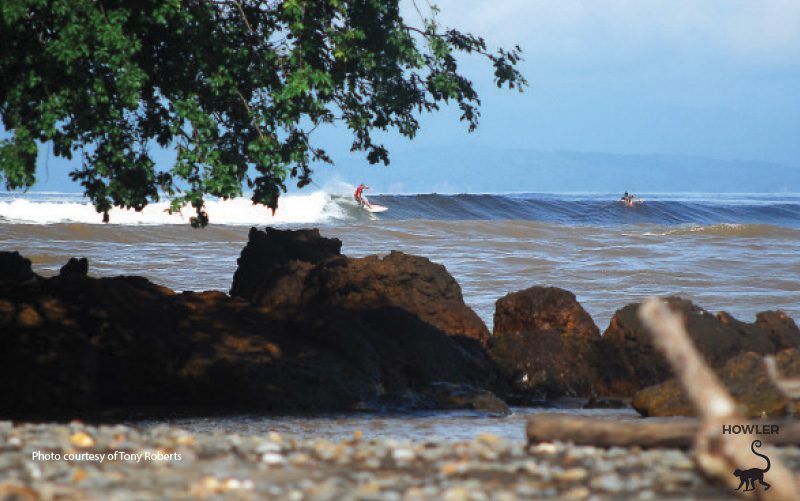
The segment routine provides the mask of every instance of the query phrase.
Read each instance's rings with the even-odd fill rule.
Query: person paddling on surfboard
[[[623,195],[620,200],[620,202],[624,203],[627,207],[633,207],[634,204],[640,202],[640,199],[636,196],[632,194],[630,194],[626,191]]]
[[[359,205],[363,207],[370,208],[371,206],[367,198],[362,192],[371,188],[362,183],[357,188],[354,194],[354,199]]]

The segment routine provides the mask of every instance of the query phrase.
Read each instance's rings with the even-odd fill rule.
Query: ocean
[[[753,321],[756,311],[779,309],[800,320],[800,194],[643,194],[644,203],[628,209],[617,201],[620,194],[600,193],[540,194],[373,195],[370,199],[390,209],[375,217],[360,209],[351,198],[352,186],[339,186],[284,195],[276,214],[245,199],[213,200],[207,205],[212,224],[206,229],[193,229],[187,224],[190,213],[168,215],[165,202],[150,205],[142,212],[113,210],[110,224],[104,225],[90,204],[78,194],[50,193],[0,193],[0,250],[18,250],[33,261],[35,272],[52,275],[71,257],[88,257],[92,276],[136,274],[177,290],[228,290],[250,226],[319,227],[323,235],[343,240],[342,252],[355,257],[398,250],[427,257],[446,266],[461,285],[465,300],[491,328],[495,300],[508,293],[536,285],[558,286],[573,292],[603,331],[617,308],[652,295],[681,294],[711,312],[723,310],[744,321]]]

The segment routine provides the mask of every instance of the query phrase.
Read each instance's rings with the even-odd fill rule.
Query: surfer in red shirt
[[[357,188],[354,194],[354,198],[357,203],[361,206],[367,207],[371,207],[369,202],[363,192],[366,189],[370,189],[369,187],[362,183]]]

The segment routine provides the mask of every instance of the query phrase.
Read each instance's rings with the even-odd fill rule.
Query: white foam
[[[280,197],[277,210],[273,216],[271,210],[261,205],[255,205],[247,197],[225,200],[207,200],[206,209],[212,224],[235,225],[252,225],[302,223],[323,223],[328,221],[347,219],[349,205],[355,206],[348,198],[331,194],[322,189],[314,192],[284,195]],[[64,197],[65,201],[54,201],[54,196],[49,196],[44,202],[22,196],[0,202],[0,221],[7,223],[47,224],[68,223],[102,224],[102,217],[88,201],[75,201],[74,195]],[[152,203],[140,212],[115,208],[110,211],[110,224],[149,225],[188,224],[190,217],[194,215],[194,210],[187,206],[180,213],[168,214],[169,202]]]

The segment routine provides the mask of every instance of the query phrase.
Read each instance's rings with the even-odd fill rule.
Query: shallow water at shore
[[[132,427],[146,429],[162,425],[174,426],[196,433],[208,433],[221,432],[242,435],[265,435],[271,431],[289,435],[302,439],[320,438],[335,441],[348,440],[359,431],[365,440],[380,439],[411,440],[421,442],[428,440],[441,440],[448,441],[471,440],[480,434],[489,434],[515,441],[525,441],[525,423],[528,416],[541,413],[563,412],[578,416],[588,416],[618,420],[636,420],[641,419],[633,409],[582,409],[573,407],[560,409],[530,408],[513,408],[510,416],[500,418],[489,417],[484,413],[468,411],[439,411],[390,414],[351,413],[314,416],[263,416],[251,415],[220,417],[173,419],[127,423]]]

